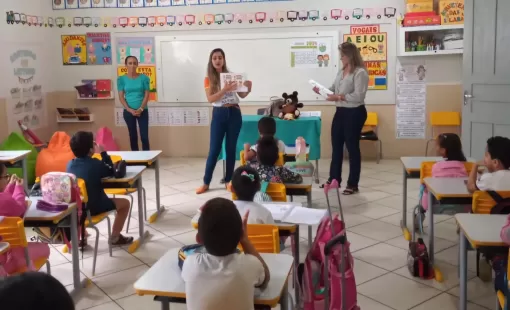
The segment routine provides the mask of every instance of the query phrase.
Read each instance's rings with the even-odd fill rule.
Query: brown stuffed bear
[[[284,100],[285,101],[281,104],[280,104],[279,108],[281,111],[278,116],[280,119],[289,120],[294,120],[298,118],[301,112],[297,109],[299,108],[303,108],[303,103],[299,103],[298,97],[298,93],[299,92],[295,91],[292,94],[288,95],[287,93],[283,93],[282,96]]]

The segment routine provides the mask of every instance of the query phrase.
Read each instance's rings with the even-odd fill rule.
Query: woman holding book
[[[149,137],[149,113],[147,107],[149,98],[150,86],[150,78],[137,72],[138,64],[138,59],[134,56],[129,56],[125,58],[125,63],[127,70],[127,74],[118,77],[117,83],[117,87],[119,95],[119,99],[124,108],[123,116],[127,126],[129,134],[131,151],[139,151],[138,139],[137,122],[139,127],[143,151],[150,150]]]
[[[251,90],[252,85],[251,81],[245,81],[243,85],[247,87],[247,92],[236,92],[237,86],[235,82],[227,83],[221,88],[220,73],[228,73],[225,54],[222,49],[217,48],[210,53],[207,71],[207,76],[204,81],[204,86],[208,102],[212,104],[213,108],[210,132],[210,147],[203,181],[203,185],[196,190],[197,194],[205,193],[209,188],[212,177],[222,146],[223,141],[225,138],[226,163],[225,180],[226,185],[230,182],[233,174],[236,158],[236,149],[237,141],[242,125],[242,117],[239,105],[239,97],[243,98],[247,97]]]
[[[343,159],[343,148],[345,143],[349,154],[349,163],[350,165],[348,182],[343,194],[350,195],[359,192],[358,184],[360,177],[361,168],[360,137],[362,129],[367,118],[367,111],[365,107],[365,98],[368,87],[369,77],[358,48],[353,44],[349,42],[344,42],[339,47],[342,65],[333,84],[329,90],[334,93],[329,95],[326,100],[331,102],[335,102],[336,108],[336,112],[333,119],[331,131],[332,147],[333,150],[328,183],[335,179],[341,184],[342,165]],[[315,86],[314,91],[318,93],[318,88]]]

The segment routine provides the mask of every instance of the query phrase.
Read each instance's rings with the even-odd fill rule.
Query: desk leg
[[[315,173],[315,183],[318,184],[319,184],[319,159],[316,159],[315,162],[316,162]]]
[[[300,263],[299,254],[300,256],[300,251],[299,247],[300,241],[299,229],[299,225],[297,225],[296,230],[294,234],[294,273],[293,277],[294,281],[295,297],[295,304],[299,304],[300,298],[299,294],[299,290],[298,267]]]
[[[460,261],[459,265],[460,269],[460,287],[459,306],[459,310],[467,310],[467,241],[462,230],[461,230],[459,234],[460,252]]]
[[[308,227],[308,246],[310,250],[312,247],[312,227],[310,224]],[[310,189],[307,194],[307,200],[308,208],[312,208],[312,196],[311,198],[312,193],[311,189]]]
[[[434,198],[431,192],[429,190],[428,195],[429,207],[428,211],[429,215],[429,247],[428,249],[429,257],[431,265],[435,264],[434,263],[434,209]]]
[[[170,310],[170,299],[166,297],[160,297],[158,298],[161,303],[161,309],[164,310]]]
[[[139,218],[138,216],[139,224],[139,239],[135,240],[134,241],[128,248],[128,252],[131,253],[135,252],[144,241],[144,240],[148,235],[148,231],[144,231],[144,212],[143,201],[142,188],[143,188],[142,184],[142,180],[140,177],[137,181],[138,206],[138,212]]]
[[[156,193],[156,199],[157,211],[150,216],[148,220],[149,223],[152,223],[156,221],[159,215],[160,215],[165,211],[165,207],[160,205],[160,168],[159,159],[158,159],[154,162],[155,168],[155,173]]]
[[[80,282],[79,250],[78,224],[78,217],[77,208],[74,208],[71,213],[71,223],[70,227],[71,239],[72,266],[73,270],[73,284],[74,288],[72,292],[70,293],[72,296],[76,296],[82,288],[87,286],[88,280],[87,278]]]
[[[24,189],[27,194],[29,193],[28,182],[28,174],[27,161],[27,157],[25,157],[22,161],[22,175],[24,183]]]
[[[409,241],[411,240],[411,236],[409,231],[407,227],[407,185],[408,175],[406,170],[404,166],[403,171],[403,202],[402,215],[401,226],[405,239]]]
[[[220,184],[225,184],[226,168],[226,159],[223,159],[222,161],[222,165],[223,177],[220,181]]]
[[[282,293],[280,297],[280,309],[283,310],[289,310],[289,301],[288,282],[288,278],[287,281],[283,288]]]

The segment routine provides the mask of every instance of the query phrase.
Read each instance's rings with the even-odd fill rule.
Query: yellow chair
[[[126,225],[126,232],[128,234],[134,199],[132,195],[137,192],[137,188],[109,188],[104,190],[107,195],[112,195],[114,199],[116,195],[127,196],[130,200],[130,209],[129,214]],[[145,188],[142,188],[142,192],[144,201],[144,214],[145,220],[147,220],[146,199],[146,193]],[[117,155],[110,155],[111,160],[114,164],[122,160],[122,157]],[[102,160],[101,154],[95,153],[92,157],[97,159]]]
[[[22,218],[16,217],[5,217],[0,223],[0,236],[2,237],[2,241],[9,243],[11,249],[21,247],[24,249],[25,256],[26,262],[26,266],[32,265],[36,270],[40,270],[42,266],[46,265],[48,275],[51,274],[51,268],[49,260],[49,256],[47,257],[43,257],[34,261],[30,261],[28,250],[28,244],[25,232],[24,222]],[[11,275],[16,274],[22,273],[28,271],[28,267],[24,267],[11,273]]]
[[[284,164],[284,155],[283,153],[279,153],[279,157],[276,163],[275,162],[275,166],[283,166]],[[244,151],[243,149],[240,153],[240,161],[242,166],[246,165],[247,163],[244,157]]]
[[[88,200],[88,196],[85,183],[83,179],[78,179],[78,186],[80,190],[80,194],[82,197],[82,201],[83,209],[86,213],[86,218],[84,224],[83,224],[85,228],[91,228],[95,230],[96,234],[94,250],[92,275],[94,276],[95,274],[99,237],[99,231],[96,225],[105,220],[107,221],[108,235],[108,245],[110,258],[112,256],[111,233],[111,221],[109,217],[110,212],[106,212],[93,216],[92,217],[90,211],[87,207]]]
[[[277,202],[286,202],[287,200],[286,188],[284,184],[280,183],[269,183],[265,193],[271,197],[272,201]],[[238,199],[234,192],[232,192],[232,200],[236,200]]]
[[[378,164],[382,155],[382,142],[378,136],[378,117],[377,113],[373,112],[368,112],[366,121],[362,130],[360,140],[367,141],[374,141],[376,148],[376,160]]]
[[[497,299],[499,303],[500,307],[500,309],[505,309],[505,303],[508,303],[508,296],[505,295],[505,292],[498,290],[497,293]],[[509,269],[507,265],[507,272],[505,280],[507,281],[507,292],[510,288],[510,282],[508,282],[510,279],[510,267]],[[510,262],[510,248],[508,257],[507,262]]]
[[[484,191],[476,191],[473,195],[472,212],[476,214],[490,214],[492,208],[497,204],[488,193]],[[498,191],[497,193],[504,198],[510,198],[510,191]]]
[[[437,127],[458,127],[460,132],[461,121],[461,117],[459,112],[448,112],[444,111],[442,112],[431,112],[429,116],[430,117],[429,122],[431,129],[431,138],[427,141],[426,146],[425,156],[427,156],[429,147],[429,143],[436,140],[437,135],[440,134],[434,129],[440,129]]]
[[[258,224],[248,224],[248,237],[251,242],[259,253],[280,253],[280,249],[279,234],[278,227],[274,225]]]

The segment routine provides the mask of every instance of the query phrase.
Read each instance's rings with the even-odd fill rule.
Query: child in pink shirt
[[[6,167],[0,163],[0,223],[2,217],[23,217],[27,209],[23,184],[23,180],[18,178],[16,175],[8,176]],[[16,247],[11,249],[7,254],[0,256],[0,263],[3,267],[3,272],[10,274],[26,267],[26,261],[24,253],[24,249],[20,247]],[[49,257],[50,251],[49,246],[44,243],[38,243],[28,242],[28,248],[29,256],[32,262],[43,257]],[[2,276],[2,269],[0,269],[0,276]]]

